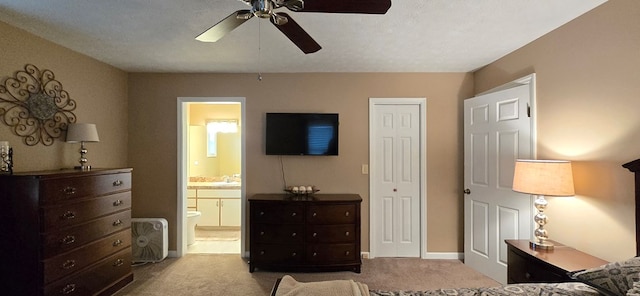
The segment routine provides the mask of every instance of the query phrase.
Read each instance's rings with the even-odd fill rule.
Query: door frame
[[[427,98],[369,98],[369,227],[370,239],[369,244],[370,258],[375,258],[376,254],[376,245],[375,247],[376,236],[372,222],[372,218],[377,211],[376,203],[372,202],[372,196],[376,196],[373,184],[374,179],[372,177],[375,173],[378,166],[375,159],[376,149],[374,136],[375,120],[375,105],[418,105],[419,109],[420,145],[419,149],[420,167],[420,233],[420,258],[427,259],[427,215],[426,211],[427,199],[427,174],[426,170],[427,164],[427,153],[426,149],[427,145],[427,115],[426,108]]]
[[[185,121],[188,117],[188,109],[189,103],[220,103],[225,102],[240,103],[241,107],[241,116],[242,124],[240,125],[241,135],[241,220],[241,234],[240,239],[241,249],[240,256],[246,257],[245,235],[246,231],[245,215],[246,211],[246,151],[246,97],[177,97],[177,197],[176,234],[176,257],[181,257],[186,254],[187,246],[187,225],[186,221],[187,203],[186,201],[188,178],[187,174],[188,170],[187,150],[187,131],[189,124]]]

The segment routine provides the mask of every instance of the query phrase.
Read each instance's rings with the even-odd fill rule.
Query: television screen
[[[339,118],[338,114],[330,113],[266,113],[266,155],[338,155],[338,134]]]

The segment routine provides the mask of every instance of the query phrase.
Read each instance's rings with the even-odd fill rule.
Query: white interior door
[[[534,158],[535,127],[531,114],[533,84],[524,84],[468,99],[464,101],[464,175],[465,191],[464,210],[465,214],[464,253],[466,264],[503,284],[507,284],[507,248],[504,239],[529,239],[531,235],[532,222],[531,197],[511,191],[516,158]]]
[[[423,161],[421,155],[423,129],[421,127],[421,104],[374,104],[370,115],[373,119],[372,124],[372,155],[371,198],[372,208],[371,223],[373,256],[380,257],[420,257],[421,251],[421,227],[425,227],[421,222],[421,207],[425,206],[422,201],[421,186],[422,174],[420,165]]]
[[[504,239],[530,239],[532,226],[531,203],[529,196],[512,191],[512,184],[515,160],[519,158],[531,158],[533,154],[532,146],[533,140],[533,121],[529,115],[531,103],[531,85],[526,84],[468,99],[464,103],[464,175],[465,193],[464,208],[465,216],[464,229],[464,248],[465,264],[504,284],[507,282],[507,249]]]

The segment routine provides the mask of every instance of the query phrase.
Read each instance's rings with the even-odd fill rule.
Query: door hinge
[[[527,102],[527,115],[530,119],[531,115],[531,108],[529,104]]]

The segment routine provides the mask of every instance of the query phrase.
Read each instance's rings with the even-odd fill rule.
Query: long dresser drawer
[[[92,264],[98,259],[104,258],[126,248],[131,248],[131,233],[130,228],[81,247],[71,252],[60,255],[43,261],[44,279],[44,283],[49,283],[82,269]]]
[[[306,233],[306,241],[312,243],[316,243],[320,242],[325,243],[336,243],[355,242],[356,238],[356,224],[344,224],[342,225],[312,225],[308,226]]]
[[[339,204],[337,205],[310,205],[307,211],[307,223],[312,224],[352,224],[356,222],[356,205],[352,204]]]
[[[294,244],[301,244],[304,240],[304,225],[288,224],[283,225],[263,224],[257,224],[253,225],[256,234],[254,238],[257,243],[261,243]]]
[[[43,219],[43,231],[56,230],[65,227],[80,223],[118,211],[131,208],[131,192],[127,191],[97,198],[86,199],[81,201],[61,204],[53,206],[47,206],[41,208]]]
[[[311,263],[316,264],[347,263],[352,263],[359,262],[359,252],[356,247],[356,244],[312,244],[307,246],[307,255],[306,260]]]
[[[130,265],[132,258],[130,250],[125,249],[107,258],[97,262],[98,263],[76,274],[45,286],[44,295],[62,295],[66,296],[73,295],[93,295],[99,292],[111,284],[131,273],[131,269]]]
[[[42,243],[43,241],[43,258],[47,259],[63,252],[69,251],[85,244],[91,242],[109,234],[129,228],[131,224],[131,210],[124,211],[100,218],[62,230],[43,234]]]
[[[304,247],[302,244],[298,245],[278,245],[256,244],[252,246],[252,253],[251,260],[254,263],[275,263],[289,265],[297,265],[302,263],[304,259]]]
[[[131,190],[131,173],[120,173],[118,174],[111,174],[54,179],[45,179],[40,182],[40,198],[41,204],[48,204],[66,200],[70,200],[94,196],[99,196],[119,191],[126,191]]]
[[[257,223],[275,223],[280,224],[303,223],[304,219],[304,208],[302,205],[263,203],[257,203],[251,206],[251,221]]]

